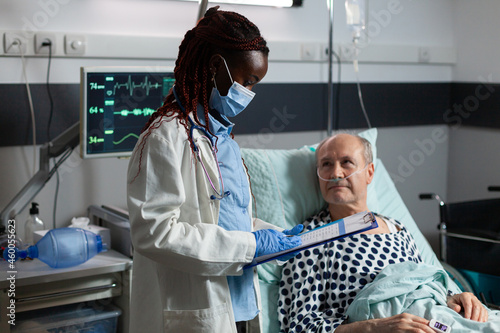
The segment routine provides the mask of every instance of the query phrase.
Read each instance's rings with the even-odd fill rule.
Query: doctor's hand
[[[301,233],[305,227],[301,224],[300,224],[295,226],[295,227],[291,229],[287,229],[282,231],[285,235],[297,235]],[[298,251],[293,251],[295,252],[288,253],[281,256],[277,258],[276,259],[280,265],[293,258],[300,252]]]
[[[283,233],[286,235],[296,235],[300,234],[303,230],[305,225],[299,224],[294,227],[295,228],[283,230]]]
[[[488,319],[488,314],[487,310],[475,295],[469,292],[465,292],[463,293],[454,295],[448,297],[447,302],[448,307],[452,309],[458,313],[463,312],[463,317],[475,321],[482,322],[486,322]]]
[[[284,233],[273,229],[262,229],[253,232],[256,239],[256,250],[255,257],[274,253],[286,250],[293,248],[302,244],[301,238],[297,236],[288,236]]]

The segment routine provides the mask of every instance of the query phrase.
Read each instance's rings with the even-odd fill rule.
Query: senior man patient
[[[280,285],[278,312],[282,332],[435,332],[429,325],[431,318],[450,327],[452,332],[500,332],[500,317],[497,311],[488,310],[472,293],[453,294],[448,289],[449,281],[444,270],[424,263],[412,236],[403,223],[374,212],[378,223],[377,228],[301,252],[285,264]],[[319,144],[316,153],[318,179],[322,195],[327,203],[327,207],[303,223],[307,231],[357,213],[367,210],[367,187],[373,179],[375,171],[370,143],[359,136],[342,133],[328,138]]]

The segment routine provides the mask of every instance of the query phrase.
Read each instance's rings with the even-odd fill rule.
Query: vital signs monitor
[[[80,85],[80,144],[82,158],[107,157],[126,157],[130,156],[142,129],[152,113],[161,105],[174,83],[173,67],[159,67],[136,66],[132,67],[82,67]]]

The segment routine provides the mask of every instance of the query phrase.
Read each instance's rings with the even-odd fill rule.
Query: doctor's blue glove
[[[261,229],[253,232],[257,242],[255,257],[274,253],[286,250],[293,248],[302,244],[302,241],[300,237],[294,236],[287,237],[285,233],[275,230],[271,229]]]
[[[304,225],[300,224],[293,227],[295,228],[283,230],[284,235],[296,235],[300,234],[303,230],[304,229]],[[276,260],[284,262],[289,260],[296,256],[297,255],[299,251],[293,251],[295,252],[288,253],[276,258]]]
[[[290,229],[283,230],[283,233],[286,235],[297,235],[303,231],[304,227],[304,225],[300,224],[298,226],[297,224],[294,228]]]

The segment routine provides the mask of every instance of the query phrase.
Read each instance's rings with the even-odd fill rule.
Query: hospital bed
[[[242,155],[249,172],[252,192],[255,198],[253,208],[255,216],[283,228],[289,229],[301,222],[325,206],[316,178],[315,159],[314,147],[305,146],[299,149],[283,150],[255,149],[242,149]],[[358,134],[372,143],[375,168],[374,178],[368,189],[368,208],[375,212],[392,217],[402,222],[413,235],[421,252],[424,262],[441,267],[441,263],[411,216],[381,160],[377,158],[377,149],[376,145],[377,129],[371,129]],[[277,317],[277,311],[278,291],[282,267],[269,263],[257,266],[262,297],[264,332],[269,333],[275,333],[279,331],[279,325]],[[460,292],[458,285],[454,284],[454,292]]]

